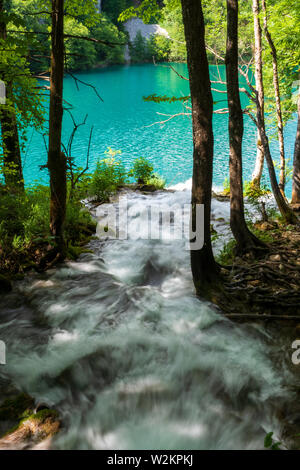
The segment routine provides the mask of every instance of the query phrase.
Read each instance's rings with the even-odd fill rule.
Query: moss
[[[19,439],[23,440],[31,438],[38,442],[48,437],[54,436],[59,431],[60,427],[59,415],[56,410],[48,409],[43,409],[34,414],[30,414],[22,418],[17,425],[14,426],[7,431],[5,433],[2,438],[8,437],[20,431]]]
[[[37,421],[41,423],[45,421],[49,417],[57,419],[59,415],[57,411],[52,409],[42,409],[36,413],[29,416],[27,419]]]
[[[76,260],[81,254],[86,253],[92,253],[92,250],[90,250],[86,248],[83,246],[74,246],[70,244],[68,246],[67,253],[67,257],[73,260]]]

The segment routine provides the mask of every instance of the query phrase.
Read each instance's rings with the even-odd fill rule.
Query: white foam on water
[[[281,370],[273,359],[276,341],[272,333],[265,334],[260,327],[235,325],[217,313],[211,305],[196,298],[191,277],[189,252],[184,249],[185,240],[132,240],[93,241],[90,246],[95,252],[82,255],[78,262],[70,262],[44,275],[31,275],[17,285],[0,305],[2,324],[0,332],[7,345],[7,365],[4,371],[11,379],[38,400],[48,403],[59,411],[64,421],[64,427],[52,444],[55,449],[240,449],[262,448],[265,431],[279,432],[280,424],[277,418],[277,407],[291,396],[283,380],[288,373]],[[190,191],[186,190],[147,195],[127,194],[129,205],[136,204],[142,211],[150,203],[189,203]],[[228,237],[229,204],[213,200],[212,219],[224,219],[217,222]]]

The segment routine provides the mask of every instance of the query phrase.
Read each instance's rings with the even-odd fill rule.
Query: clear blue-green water
[[[104,158],[104,152],[109,147],[122,151],[122,158],[128,169],[134,159],[141,156],[145,157],[153,163],[156,171],[166,178],[168,185],[184,182],[192,176],[192,140],[191,121],[189,117],[179,116],[162,125],[150,125],[167,118],[156,113],[172,114],[184,111],[182,104],[178,103],[167,104],[163,103],[159,104],[143,101],[143,96],[154,94],[173,96],[184,96],[189,94],[188,82],[178,77],[170,68],[148,64],[126,66],[115,66],[91,72],[75,74],[82,80],[96,87],[104,101],[99,100],[92,88],[80,85],[79,92],[72,77],[65,77],[64,99],[73,106],[72,112],[77,123],[81,122],[88,113],[87,123],[78,130],[73,146],[73,154],[79,166],[85,166],[90,127],[94,126],[93,137],[90,152],[90,171],[94,168],[97,160]],[[45,182],[49,179],[46,170],[40,170],[40,166],[46,163],[47,156],[42,137],[34,131],[29,130],[27,147],[24,153],[24,175],[27,186],[35,182]],[[214,185],[221,186],[228,173],[228,114],[214,115],[214,136],[215,140],[214,155]],[[249,180],[254,167],[256,151],[255,127],[249,118],[245,116],[244,153],[244,177]],[[290,122],[285,129],[286,149],[288,159],[292,157],[296,127],[296,122]],[[67,142],[73,127],[70,116],[65,112],[63,131],[63,142]],[[214,92],[215,109],[227,107],[226,95]],[[180,73],[187,76],[187,66],[183,64],[172,64]],[[273,159],[278,159],[277,141],[271,143]],[[212,78],[218,74],[215,66],[211,66]],[[247,104],[247,96],[242,96],[243,105]]]

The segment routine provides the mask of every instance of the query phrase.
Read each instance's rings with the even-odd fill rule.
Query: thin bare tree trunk
[[[55,238],[59,251],[63,254],[64,248],[63,228],[66,210],[66,160],[65,156],[61,150],[61,140],[63,109],[63,87],[64,65],[64,0],[52,0],[52,4],[51,61],[50,94],[49,133],[48,167],[50,175],[51,200],[50,203],[50,227],[51,233]]]
[[[255,74],[255,78],[257,94],[257,98],[259,102],[262,113],[264,113],[264,91],[261,85],[263,83],[262,70],[262,33],[259,18],[259,0],[253,0],[252,7],[254,19],[254,36],[255,40],[254,49]],[[257,151],[256,162],[254,171],[252,177],[252,184],[260,188],[260,186],[264,163],[264,152],[262,142],[262,137],[259,129],[258,128]]]
[[[263,82],[262,59],[262,31],[259,16],[260,7],[259,0],[253,0],[254,27],[255,41],[255,66],[256,90],[257,124],[261,137],[265,156],[268,168],[272,191],[281,214],[288,223],[298,223],[298,220],[291,208],[288,205],[280,190],[277,180],[273,162],[270,151],[269,142],[265,127],[264,108],[264,89]]]
[[[257,149],[255,166],[254,170],[252,174],[252,184],[257,187],[259,188],[261,183],[261,181],[264,165],[264,153],[260,134],[258,129],[257,134]]]
[[[218,270],[212,251],[210,227],[212,179],[213,171],[213,149],[214,143],[212,122],[213,112],[213,101],[212,97],[208,63],[205,44],[205,29],[201,0],[181,0],[187,51],[187,59],[192,106],[193,140],[194,149],[193,154],[192,210],[192,226],[194,231],[196,226],[196,204],[204,205],[204,244],[202,248],[195,250],[191,249],[191,267],[196,290],[199,295],[207,296],[211,285],[216,281]]]
[[[292,196],[292,203],[295,204],[299,204],[300,206],[300,93],[299,91],[298,102],[298,120],[297,131],[296,135],[294,152],[293,167],[293,175]]]
[[[269,45],[272,57],[273,73],[273,81],[275,98],[276,106],[277,126],[278,130],[278,136],[280,155],[280,175],[279,186],[280,190],[284,193],[285,185],[285,158],[284,135],[283,124],[280,92],[278,68],[277,51],[271,35],[268,29],[268,23],[266,1],[262,0],[262,7],[264,14],[264,29],[265,35]]]
[[[7,104],[2,104],[0,107],[0,115],[1,135],[3,147],[3,165],[5,181],[6,185],[13,189],[24,190],[24,185],[22,168],[21,155],[16,115],[15,113],[13,101],[13,90],[12,83],[6,83],[6,98]],[[4,12],[4,4],[3,0],[0,0],[0,39],[5,41],[7,37],[6,28],[6,24],[4,20],[1,20],[1,16]],[[0,78],[5,82],[5,77],[0,75]]]
[[[237,252],[244,252],[252,249],[257,246],[262,244],[249,230],[246,223],[244,215],[243,183],[242,170],[242,142],[244,129],[243,118],[243,113],[240,99],[239,82],[238,59],[238,0],[227,0],[227,25],[226,64],[227,91],[229,114],[229,124],[230,158],[229,166],[230,176],[230,224],[232,231],[237,243]]]

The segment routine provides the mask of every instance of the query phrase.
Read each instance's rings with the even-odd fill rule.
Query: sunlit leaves
[[[176,96],[169,97],[165,95],[161,96],[155,95],[157,94],[153,94],[151,95],[142,97],[145,102],[164,103],[184,102],[188,101],[190,98],[190,96],[174,97]]]

